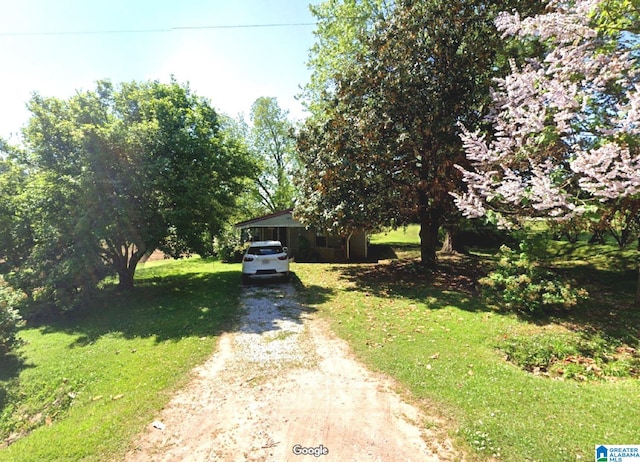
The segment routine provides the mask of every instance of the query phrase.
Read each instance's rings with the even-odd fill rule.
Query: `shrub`
[[[17,309],[19,305],[26,297],[24,293],[16,290],[7,283],[2,275],[0,275],[0,357],[4,356],[10,352],[19,345],[19,341],[16,335],[22,321],[21,317]]]
[[[573,307],[580,301],[587,298],[588,294],[585,289],[572,287],[570,283],[560,280],[558,276],[548,271],[542,271],[530,257],[530,248],[528,243],[521,243],[519,253],[504,245],[499,249],[497,268],[479,281],[484,296],[497,303],[509,309],[526,310],[532,312],[540,311],[544,308]]]
[[[242,261],[244,253],[247,247],[247,243],[243,242],[239,233],[236,232],[232,229],[228,229],[214,240],[214,252],[222,261],[229,262],[234,262],[236,263]]]

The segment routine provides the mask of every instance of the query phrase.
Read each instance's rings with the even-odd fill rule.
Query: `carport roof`
[[[283,227],[304,228],[305,226],[294,218],[292,209],[287,209],[245,221],[237,223],[234,226],[239,229],[266,227]]]

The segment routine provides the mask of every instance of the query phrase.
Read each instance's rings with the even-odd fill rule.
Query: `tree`
[[[30,233],[30,221],[29,217],[21,215],[19,204],[25,187],[27,175],[11,157],[19,151],[0,140],[0,153],[5,153],[0,155],[0,260],[12,262],[18,260],[25,252],[27,248],[33,244]]]
[[[370,34],[377,21],[383,20],[392,12],[394,0],[326,0],[320,4],[308,6],[316,19],[317,28],[314,33],[317,39],[310,51],[308,66],[312,71],[310,81],[305,85],[301,97],[306,106],[310,111],[313,117],[321,117],[324,113],[325,95],[334,93],[338,76],[344,73],[353,61],[358,53],[364,52],[366,48],[366,39]]]
[[[291,177],[296,164],[295,147],[295,141],[293,137],[293,126],[287,117],[289,113],[281,109],[278,104],[276,98],[260,97],[252,104],[251,117],[252,126],[249,132],[249,141],[250,149],[255,157],[257,165],[255,180],[257,184],[255,193],[263,207],[272,212],[293,207],[295,192]]]
[[[367,188],[359,189],[361,193],[358,198],[354,197],[356,190],[345,185],[339,186],[338,179],[355,179],[358,173],[353,172],[333,177],[334,187],[330,189],[322,187],[327,179],[322,174],[329,169],[356,165],[343,161],[347,158],[320,147],[325,143],[331,143],[329,139],[324,140],[324,124],[332,114],[332,106],[339,79],[346,73],[358,54],[365,52],[367,39],[377,21],[383,21],[392,11],[394,2],[382,0],[327,0],[317,5],[310,5],[311,12],[316,18],[317,28],[314,33],[317,39],[310,51],[308,66],[312,71],[310,81],[305,85],[301,98],[310,113],[304,128],[297,136],[297,148],[300,164],[296,184],[299,191],[295,214],[317,227],[333,234],[346,236],[357,230],[373,230],[380,226],[371,221],[371,208],[367,206]],[[335,210],[339,219],[334,220],[328,210]]]
[[[473,125],[479,123],[480,109],[488,94],[488,82],[499,71],[500,41],[491,20],[504,2],[463,1],[449,2],[432,0],[425,2],[397,1],[390,16],[376,23],[349,65],[342,67],[343,72],[335,77],[335,94],[326,94],[327,101],[320,106],[326,113],[308,120],[300,135],[298,147],[305,170],[301,177],[301,201],[295,210],[302,219],[338,231],[362,225],[370,227],[392,224],[400,225],[416,221],[421,225],[421,260],[426,268],[435,268],[438,232],[445,218],[455,210],[449,192],[456,189],[461,177],[453,165],[466,161],[455,125],[461,121]],[[533,8],[528,2],[514,2],[514,6]]]
[[[115,88],[109,81],[101,81],[93,91],[80,92],[66,101],[34,95],[29,104],[32,116],[24,132],[26,152],[18,159],[29,176],[21,206],[23,215],[31,217],[33,244],[22,258],[13,262],[19,268],[14,277],[23,288],[66,306],[73,305],[88,294],[106,274],[117,273],[121,289],[132,288],[137,263],[158,248],[174,257],[192,252],[210,254],[213,236],[218,232],[233,209],[235,197],[241,190],[250,165],[245,150],[220,131],[218,117],[207,101],[192,94],[188,87],[171,82],[124,83]]]
[[[455,196],[457,205],[469,217],[491,216],[507,227],[525,215],[567,220],[584,215],[601,216],[616,210],[637,211],[640,198],[640,78],[637,54],[631,49],[637,42],[638,9],[625,1],[595,2],[575,1],[569,8],[557,7],[554,11],[523,20],[517,15],[505,13],[498,17],[497,25],[504,34],[544,41],[547,46],[546,54],[520,67],[514,66],[511,74],[497,81],[498,87],[494,95],[494,111],[489,114],[492,130],[489,134],[466,130],[463,135],[467,156],[473,169],[461,168],[468,190]],[[625,23],[634,26],[624,31]],[[640,304],[640,283],[637,300]]]

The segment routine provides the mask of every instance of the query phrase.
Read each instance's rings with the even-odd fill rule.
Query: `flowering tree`
[[[639,15],[632,2],[618,1],[579,0],[570,3],[553,0],[547,13],[524,19],[515,14],[501,13],[495,22],[504,37],[513,36],[542,42],[548,51],[540,58],[530,60],[519,69],[514,64],[511,75],[497,80],[497,88],[493,94],[494,110],[487,116],[492,130],[490,134],[463,130],[462,138],[471,169],[460,168],[468,191],[454,195],[456,204],[467,217],[494,216],[501,225],[510,225],[521,216],[540,216],[563,220],[617,206],[623,201],[640,201],[640,75],[633,47],[637,42],[637,21],[628,20]]]
[[[485,102],[491,77],[497,75],[507,54],[493,24],[493,18],[506,4],[527,12],[540,6],[538,1],[457,0],[453,2],[397,0],[388,16],[375,23],[370,32],[347,57],[352,57],[328,83],[334,92],[323,92],[327,100],[310,107],[323,110],[306,121],[298,137],[298,149],[303,171],[300,176],[300,199],[296,206],[296,214],[303,221],[346,236],[354,228],[371,230],[381,226],[420,222],[421,263],[428,270],[437,266],[438,231],[456,211],[449,193],[459,187],[460,175],[453,165],[465,161],[461,143],[456,130],[456,122],[476,123],[480,107]]]

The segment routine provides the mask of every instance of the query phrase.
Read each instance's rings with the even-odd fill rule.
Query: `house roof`
[[[292,209],[287,209],[245,221],[237,223],[234,226],[239,229],[266,227],[286,227],[303,228],[305,226],[294,218]]]

